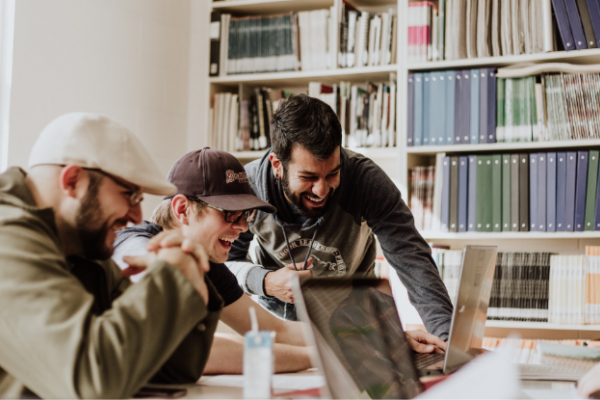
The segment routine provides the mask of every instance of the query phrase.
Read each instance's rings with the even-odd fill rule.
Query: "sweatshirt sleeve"
[[[228,260],[225,264],[236,277],[241,288],[247,293],[257,295],[265,296],[264,289],[264,279],[267,273],[271,271],[264,268],[260,265],[255,264],[249,260],[248,255],[250,244],[255,235],[248,230],[240,235],[238,239],[234,242],[229,254]]]
[[[155,262],[140,283],[127,288],[127,282],[116,280],[110,289],[116,298],[112,303],[112,308],[97,316],[91,312],[93,297],[67,269],[64,258],[47,227],[36,218],[16,214],[15,219],[5,218],[0,228],[0,344],[0,361],[3,370],[42,398],[129,398],[167,363],[178,347],[194,329],[203,337],[203,345],[209,346],[219,312],[210,302],[208,307],[194,288],[176,268],[162,261]],[[198,330],[199,324],[205,324],[205,331]],[[205,348],[203,353],[208,354],[209,348]]]
[[[383,170],[368,158],[354,158],[349,161],[354,164],[351,173],[356,186],[368,189],[353,192],[361,217],[365,218],[369,226],[377,236],[387,260],[396,271],[401,281],[407,289],[410,300],[419,313],[428,332],[447,340],[449,332],[453,308],[446,288],[442,281],[431,255],[430,247],[420,235],[414,225],[413,216],[401,197],[400,191]]]

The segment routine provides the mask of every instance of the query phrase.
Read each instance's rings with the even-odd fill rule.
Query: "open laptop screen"
[[[404,335],[389,284],[386,280],[363,278],[323,278],[307,280],[301,284],[302,296],[300,309],[305,309],[313,326],[324,340],[317,340],[317,347],[328,346],[327,349],[318,348],[320,355],[333,353],[352,378],[360,390],[365,392],[372,398],[412,398],[419,394],[422,389],[412,359],[410,347]],[[333,375],[324,371],[326,378]],[[337,383],[328,381],[330,387]]]

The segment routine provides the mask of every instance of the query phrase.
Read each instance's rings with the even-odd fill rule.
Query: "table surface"
[[[219,376],[204,376],[197,384],[181,385],[172,385],[179,388],[184,387],[188,390],[185,399],[239,399],[243,398],[243,375],[221,375]],[[569,399],[578,398],[574,382],[534,381],[521,381],[521,386],[522,398],[551,399]],[[278,380],[278,387],[273,390],[274,396],[299,389],[299,385],[306,383],[310,381],[314,382],[314,378],[320,376],[316,370],[313,369],[297,373],[281,374],[274,375]],[[168,388],[171,385],[161,385]],[[286,384],[290,385],[285,389]],[[228,384],[227,386],[220,384]]]

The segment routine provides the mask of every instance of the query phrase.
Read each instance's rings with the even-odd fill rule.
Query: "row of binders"
[[[596,246],[586,246],[586,255],[559,255],[550,253],[498,252],[487,315],[487,320],[501,320],[556,323],[561,324],[600,324],[600,248]],[[456,305],[461,271],[462,251],[433,248],[432,255],[452,301]]]
[[[345,1],[342,5],[342,12],[338,15],[335,6],[325,9],[264,16],[247,16],[239,17],[217,11],[212,11],[210,32],[211,42],[209,76],[219,76],[238,74],[290,71],[307,71],[372,66],[396,64],[398,19],[391,10],[377,14],[361,11]]]
[[[555,50],[551,0],[439,0],[437,4],[429,1],[412,2],[408,4],[409,23],[408,32],[408,63],[413,63],[471,58],[525,54],[531,54]],[[576,0],[566,0],[574,3]]]
[[[600,115],[597,111],[600,104],[600,73],[576,73],[544,74],[519,78],[497,78],[493,68],[450,71],[438,71],[410,74],[408,78],[408,128],[407,142],[408,146],[476,144],[480,143],[573,140],[600,138]]]
[[[427,202],[416,204],[422,198],[410,193],[411,209],[418,213],[423,209],[423,213],[431,211],[431,216],[416,215],[415,219],[431,220],[428,226],[424,226],[423,230],[458,232],[474,231],[483,232],[522,231],[541,231],[545,232],[566,231],[600,230],[600,210],[598,150],[585,151],[457,156],[448,156],[438,152],[434,177],[432,207],[426,207]]]
[[[325,102],[333,109],[340,121],[343,133],[343,146],[355,148],[362,147],[396,147],[396,81],[395,74],[391,74],[390,81],[377,83],[369,82],[360,85],[347,82],[331,85],[318,82],[309,82],[308,94]],[[250,90],[245,90],[241,100],[239,94],[225,93],[218,93],[213,98],[211,110],[212,116],[210,129],[212,146],[229,152],[242,151],[263,150],[270,147],[270,129],[273,116],[281,100],[290,97],[292,93],[284,90],[261,87]]]

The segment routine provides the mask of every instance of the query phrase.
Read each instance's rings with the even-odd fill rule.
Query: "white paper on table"
[[[523,389],[522,392],[530,398],[535,399],[583,399],[578,394],[577,389],[573,387],[574,388],[568,389],[559,390],[551,389]]]
[[[296,375],[287,374],[283,375],[273,375],[272,385],[273,389],[294,390],[305,390],[323,387],[325,384],[323,377],[319,375]],[[198,383],[205,386],[213,386],[236,387],[242,388],[244,384],[244,379],[243,375],[219,375],[217,376],[206,376],[201,378]]]
[[[499,352],[489,352],[478,357],[445,380],[437,384],[416,398],[421,399],[437,399],[441,398],[450,399],[513,399],[521,396],[518,366],[511,362],[514,352],[508,347]]]

